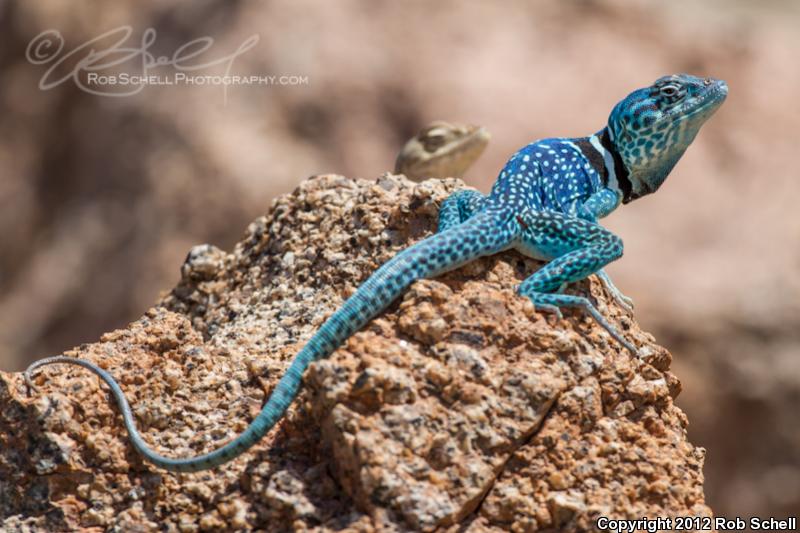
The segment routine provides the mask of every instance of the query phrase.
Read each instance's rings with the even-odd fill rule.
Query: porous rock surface
[[[640,349],[640,358],[633,357],[583,314],[568,312],[560,320],[537,311],[528,300],[515,295],[514,287],[540,264],[511,251],[478,260],[440,278],[415,282],[402,298],[345,343],[329,359],[313,364],[287,417],[253,449],[219,469],[192,474],[171,474],[144,462],[129,444],[117,410],[99,379],[76,366],[50,366],[36,375],[37,392],[28,391],[20,374],[0,373],[0,522],[4,531],[78,530],[148,531],[293,530],[340,531],[487,531],[592,530],[599,515],[620,518],[712,514],[703,501],[703,451],[686,440],[687,418],[673,403],[681,384],[669,371],[672,356],[612,302],[594,277],[567,290],[593,296],[602,312]],[[433,232],[439,203],[462,183],[456,180],[413,182],[390,174],[371,182],[327,174],[306,180],[292,193],[278,198],[267,214],[252,223],[232,254],[208,245],[193,248],[182,268],[182,282],[136,323],[67,353],[95,361],[113,374],[125,390],[146,439],[163,455],[186,456],[212,450],[245,428],[300,347],[373,270],[399,250]]]

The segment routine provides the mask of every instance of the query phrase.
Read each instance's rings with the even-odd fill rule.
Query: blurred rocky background
[[[0,369],[22,369],[31,360],[68,349],[136,319],[179,277],[179,266],[192,244],[208,242],[229,250],[250,221],[266,211],[272,198],[310,175],[331,172],[371,179],[390,169],[403,141],[434,119],[483,124],[493,135],[491,145],[465,179],[485,192],[509,154],[540,136],[584,135],[601,128],[613,104],[630,91],[670,72],[687,72],[727,79],[731,95],[657,194],[623,208],[605,221],[626,240],[626,256],[609,269],[619,286],[637,302],[637,319],[671,350],[685,390],[677,402],[689,414],[691,441],[707,448],[707,500],[719,516],[782,515],[800,510],[800,173],[798,169],[800,4],[790,1],[671,1],[574,0],[559,2],[324,2],[130,1],[107,4],[70,0],[0,1]],[[260,40],[233,61],[231,75],[297,76],[287,84],[238,86],[154,85],[128,97],[99,96],[83,90],[68,76],[86,52],[68,57],[49,79],[66,78],[46,91],[38,86],[56,59],[36,65],[25,57],[29,42],[46,29],[59,30],[65,43],[58,57],[123,24],[133,28],[127,47],[139,46],[147,27],[158,32],[148,52],[165,57],[195,38],[212,37],[213,45],[202,58],[229,56],[253,34]],[[142,74],[133,59],[110,70]],[[176,69],[160,65],[147,73],[171,78]],[[190,74],[221,74],[222,65]],[[94,48],[109,48],[108,38]]]

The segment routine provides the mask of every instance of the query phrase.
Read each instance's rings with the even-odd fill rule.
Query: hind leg
[[[583,279],[620,257],[623,251],[622,240],[598,224],[554,212],[527,211],[519,216],[519,220],[525,229],[520,238],[524,247],[529,250],[537,250],[544,256],[552,257],[551,261],[525,280],[519,287],[519,293],[530,298],[539,307],[548,311],[556,311],[561,307],[581,308],[590,315],[616,340],[631,352],[636,353],[635,349],[599,312],[587,298],[557,293],[566,284]]]
[[[465,221],[480,210],[485,199],[484,195],[477,191],[469,189],[464,189],[453,193],[443,202],[439,212],[438,232],[444,231]]]

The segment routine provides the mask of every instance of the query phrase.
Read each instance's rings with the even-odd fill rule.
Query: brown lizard
[[[452,124],[440,120],[428,125],[406,143],[398,155],[395,168],[395,174],[403,174],[416,182],[429,178],[462,177],[464,173],[481,154],[487,145],[490,138],[488,131],[479,126]]]

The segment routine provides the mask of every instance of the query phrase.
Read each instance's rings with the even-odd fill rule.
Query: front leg
[[[556,293],[566,284],[583,279],[620,257],[623,251],[623,243],[619,237],[597,224],[551,211],[526,211],[518,217],[520,224],[525,228],[521,236],[521,245],[528,252],[535,250],[542,256],[551,257],[552,260],[524,281],[519,287],[519,293],[530,298],[540,308],[552,311],[562,307],[579,307],[592,316],[616,340],[635,355],[636,350],[599,312],[589,300],[583,297]]]
[[[573,207],[573,211],[576,216],[585,220],[596,223],[598,219],[605,217],[617,208],[621,202],[621,194],[617,191],[606,188],[590,196],[587,200],[582,203],[577,203]],[[622,293],[615,285],[607,273],[601,269],[596,272],[597,276],[615,301],[629,313],[632,313],[634,304],[633,300]]]
[[[485,199],[484,195],[478,191],[470,189],[463,189],[453,193],[443,202],[439,212],[438,232],[442,232],[467,220],[482,208]]]
[[[605,188],[591,195],[583,202],[576,205],[577,210],[576,216],[596,223],[598,219],[606,217],[620,205],[622,197],[619,192],[608,188]]]
[[[623,293],[617,288],[608,274],[603,268],[595,272],[601,282],[612,297],[623,309],[630,314],[633,314],[634,301]]]

